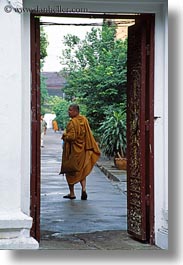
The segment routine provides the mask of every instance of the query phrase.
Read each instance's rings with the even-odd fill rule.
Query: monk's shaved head
[[[69,108],[71,108],[75,110],[79,113],[80,111],[79,105],[74,103],[72,104],[71,104]]]
[[[68,111],[70,119],[71,118],[73,118],[79,115],[79,105],[77,104],[71,104],[69,107]]]

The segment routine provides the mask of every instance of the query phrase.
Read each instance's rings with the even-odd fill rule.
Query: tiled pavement
[[[50,128],[44,138],[44,148],[41,149],[41,237],[40,248],[43,249],[128,249],[156,249],[156,247],[133,240],[126,232],[127,226],[126,187],[126,172],[117,170],[113,166],[110,160],[100,159],[87,178],[87,185],[88,201],[83,201],[80,199],[81,193],[80,183],[76,185],[76,200],[71,200],[63,199],[63,195],[69,193],[65,176],[59,174],[62,148],[61,145],[61,134],[53,132]]]

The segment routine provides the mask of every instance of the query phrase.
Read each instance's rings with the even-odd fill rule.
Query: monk
[[[100,156],[100,151],[98,146],[92,134],[87,118],[84,116],[80,115],[79,111],[79,107],[76,103],[69,106],[68,113],[71,119],[67,126],[65,131],[62,136],[64,143],[63,149],[61,170],[60,175],[65,173],[69,188],[70,193],[62,198],[70,199],[74,199],[76,198],[74,190],[74,185],[79,182],[80,182],[82,189],[81,196],[81,200],[87,200],[86,185],[86,178],[89,174]]]

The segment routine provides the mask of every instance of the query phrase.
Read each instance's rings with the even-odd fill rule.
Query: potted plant
[[[99,129],[100,135],[101,133],[100,145],[103,152],[107,157],[112,157],[114,158],[114,162],[117,168],[122,169],[126,169],[126,149],[127,145],[126,136],[126,109],[123,108],[118,110],[113,110],[111,115],[108,114],[108,115],[105,120],[101,125]]]

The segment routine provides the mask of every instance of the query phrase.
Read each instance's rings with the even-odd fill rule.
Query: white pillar
[[[8,1],[4,0],[0,0],[0,34],[1,38],[0,45],[0,86],[1,90],[0,105],[0,121],[1,125],[0,136],[0,158],[1,156],[0,165],[0,249],[20,249],[37,248],[38,244],[34,239],[30,237],[30,229],[32,225],[32,218],[22,211],[21,195],[22,175],[22,100],[23,102],[22,93],[22,41],[21,43],[22,30],[21,25],[22,15],[11,10],[11,6],[7,7]]]
[[[161,48],[155,45],[155,89],[155,117],[159,117],[155,121],[155,183],[155,241],[157,245],[163,249],[168,249],[168,25],[167,6],[165,5],[160,12],[156,15],[156,38],[161,39]],[[161,70],[159,67],[160,63],[162,65]]]

